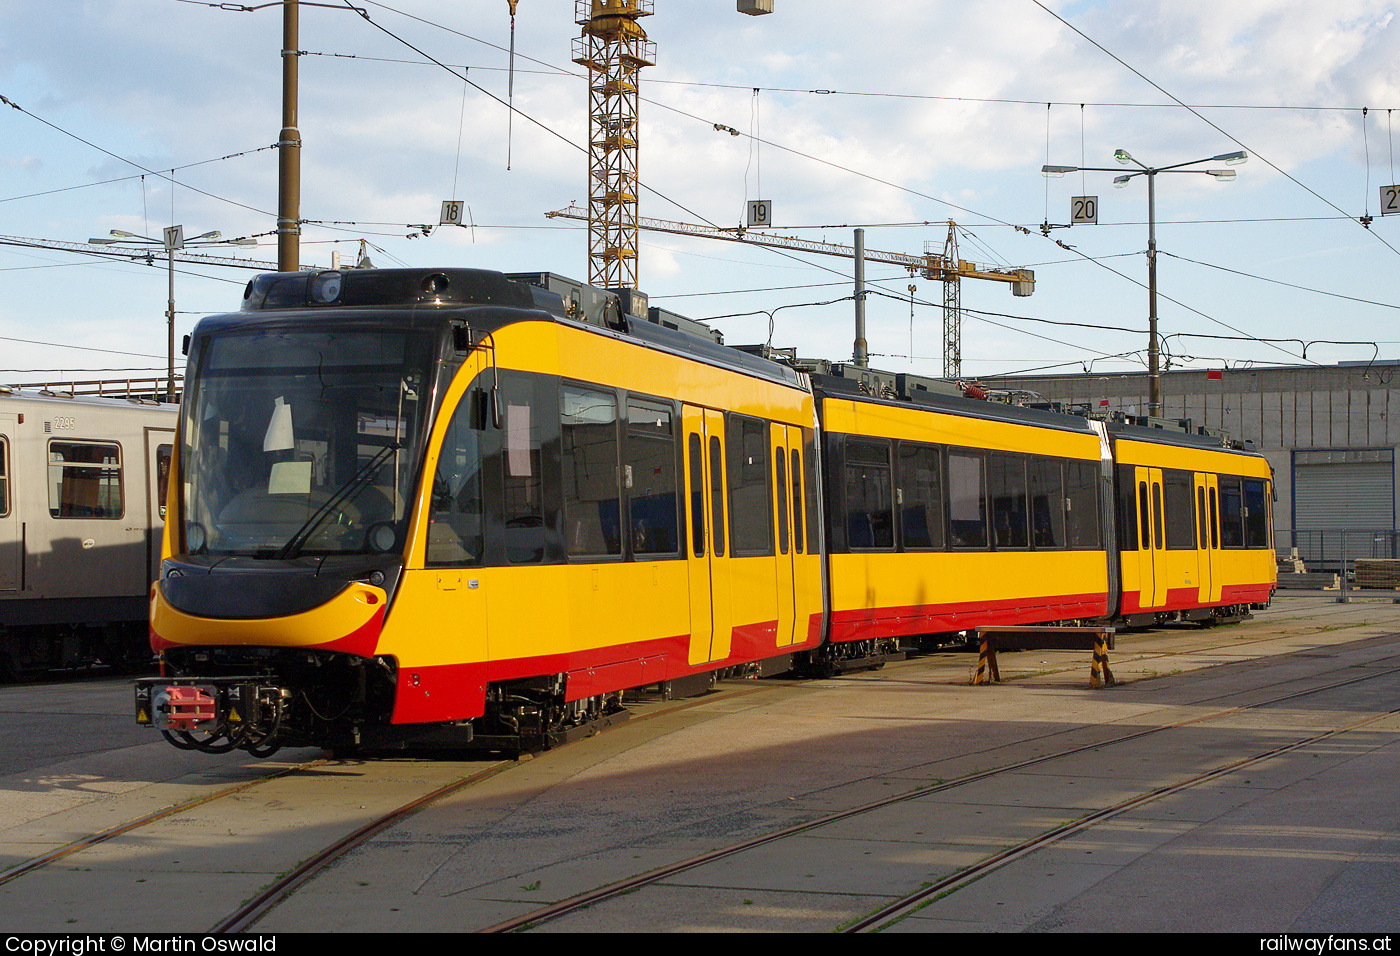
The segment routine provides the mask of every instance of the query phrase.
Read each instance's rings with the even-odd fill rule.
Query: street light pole
[[[1148,269],[1149,323],[1148,368],[1149,390],[1149,416],[1159,416],[1162,409],[1157,297],[1157,248],[1155,230],[1155,177],[1162,172],[1200,173],[1224,181],[1234,180],[1235,170],[1196,170],[1183,168],[1205,162],[1222,162],[1228,165],[1244,164],[1248,157],[1244,150],[1162,167],[1151,167],[1139,161],[1123,148],[1115,150],[1114,159],[1121,164],[1134,164],[1141,168],[1136,171],[1115,177],[1113,184],[1117,189],[1125,186],[1136,176],[1146,176],[1148,184],[1148,225],[1149,229],[1147,253]],[[1084,171],[1118,172],[1112,167],[1076,167],[1044,165],[1041,172],[1048,177],[1059,177],[1069,172]]]
[[[162,239],[143,236],[121,230],[111,229],[109,237],[88,239],[88,243],[99,245],[128,244],[161,248],[166,252],[168,265],[167,344],[166,402],[174,402],[175,324],[174,258],[177,250],[184,249],[189,243],[198,243],[203,246],[230,244],[240,246],[252,246],[257,244],[255,239],[246,238],[222,240],[220,231],[212,230],[186,241],[183,236],[183,226],[176,225],[164,228]]]

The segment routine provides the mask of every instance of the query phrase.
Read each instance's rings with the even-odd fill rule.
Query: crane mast
[[[589,70],[589,204],[587,216],[589,232],[589,283],[604,288],[636,288],[638,283],[638,85],[640,69],[655,64],[655,47],[637,20],[653,13],[653,0],[576,0],[576,21],[583,31],[573,44],[573,61]]]

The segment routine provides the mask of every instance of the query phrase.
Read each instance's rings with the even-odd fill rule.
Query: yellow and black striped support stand
[[[996,658],[995,648],[991,640],[985,637],[980,642],[979,660],[977,670],[973,680],[973,685],[988,684],[995,682],[1000,682],[1000,678]]]
[[[1110,670],[1107,656],[1106,639],[1105,635],[1099,635],[1096,640],[1093,655],[1093,662],[1091,668],[1091,687],[1095,689],[1114,686],[1116,683]]]

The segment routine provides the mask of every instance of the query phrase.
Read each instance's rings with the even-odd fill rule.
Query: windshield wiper
[[[296,556],[309,538],[317,531],[333,511],[342,503],[357,494],[367,486],[378,468],[395,452],[403,447],[402,443],[395,442],[385,446],[363,465],[349,481],[344,484],[324,502],[274,555],[274,559],[285,560]]]

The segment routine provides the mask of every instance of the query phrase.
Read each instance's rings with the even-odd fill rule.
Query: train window
[[[956,548],[986,548],[988,544],[987,523],[987,503],[983,480],[983,457],[975,452],[950,451],[948,457],[949,512],[950,520],[949,528],[952,546]]]
[[[724,491],[724,457],[720,439],[716,436],[710,436],[710,471],[713,549],[715,557],[724,557],[726,545],[724,513],[724,505],[726,498]]]
[[[781,445],[774,449],[774,471],[777,496],[777,519],[778,549],[780,554],[787,554],[789,545],[789,519],[787,503],[787,474],[785,452]]]
[[[1058,460],[1042,458],[1032,458],[1028,464],[1028,474],[1033,547],[1040,549],[1056,549],[1065,547],[1066,490],[1064,483],[1064,463]]]
[[[48,446],[49,458],[49,507],[51,516],[57,518],[90,518],[113,519],[122,517],[124,513],[120,446],[115,443],[84,441],[51,441]]]
[[[456,565],[478,563],[483,553],[482,510],[482,487],[480,431],[473,427],[472,398],[469,392],[459,403],[443,439],[433,480],[426,557],[428,565]]]
[[[653,556],[675,556],[680,553],[679,530],[677,511],[676,450],[672,408],[667,404],[633,398],[628,401],[628,427],[623,477],[627,495],[631,547],[634,554]]]
[[[1244,518],[1244,548],[1269,548],[1269,540],[1268,505],[1265,490],[1265,482],[1261,479],[1244,479],[1243,484]]]
[[[1162,487],[1160,483],[1153,481],[1152,486],[1153,530],[1153,547],[1157,550],[1163,550],[1165,546],[1164,536]]]
[[[1244,525],[1244,506],[1241,487],[1241,480],[1237,477],[1221,477],[1219,483],[1221,498],[1221,547],[1226,548],[1241,548],[1245,546]]]
[[[793,522],[793,549],[795,553],[802,553],[804,549],[804,520],[803,516],[802,477],[801,457],[799,451],[794,449],[791,453],[792,502]]]
[[[806,512],[806,532],[807,548],[809,553],[817,553],[820,549],[820,532],[819,523],[822,513],[819,500],[820,486],[817,476],[817,464],[815,430],[810,428],[803,428],[804,465]]]
[[[505,520],[505,543],[507,560],[512,563],[536,563],[543,560],[545,531],[542,500],[541,441],[534,422],[533,407],[529,404],[507,403],[504,422],[506,448],[503,493],[503,513]]]
[[[1218,535],[1219,523],[1217,509],[1217,490],[1213,486],[1209,491],[1210,532],[1211,536],[1210,545],[1212,549],[1217,549],[1220,547]]]
[[[1166,538],[1166,548],[1174,550],[1193,550],[1195,546],[1195,517],[1192,490],[1194,481],[1192,472],[1173,470],[1164,470],[1163,474]]]
[[[1203,549],[1209,548],[1209,537],[1207,527],[1207,514],[1205,486],[1198,486],[1196,490],[1197,494],[1197,502],[1198,548]]]
[[[0,517],[7,517],[10,512],[9,477],[9,445],[7,436],[0,436]]]
[[[994,453],[988,456],[987,471],[987,486],[991,507],[994,547],[1001,549],[1021,549],[1029,546],[1026,465],[1025,459],[1005,454]]]
[[[165,519],[167,512],[167,500],[170,470],[173,452],[173,444],[161,444],[156,447],[156,477],[155,475],[158,509],[158,513],[161,520]]]
[[[1067,547],[1078,550],[1096,550],[1102,546],[1099,501],[1099,463],[1082,461],[1070,461],[1066,467]]]
[[[1135,486],[1134,469],[1132,465],[1118,465],[1116,475],[1115,500],[1118,547],[1120,551],[1138,551],[1138,525],[1133,490]]]
[[[1138,482],[1138,497],[1139,527],[1141,538],[1141,550],[1151,550],[1152,545],[1150,533],[1151,523],[1151,512],[1149,503],[1147,482]]]
[[[900,516],[899,521],[903,545],[907,549],[942,549],[944,545],[943,514],[943,483],[941,479],[940,458],[937,447],[901,442],[899,454],[898,487]]]
[[[769,425],[765,421],[730,415],[726,424],[731,549],[734,556],[773,555],[773,537],[767,449]]]
[[[890,450],[887,443],[853,440],[848,440],[845,447],[845,488],[847,543],[852,550],[889,549],[894,548]]]
[[[617,403],[615,394],[564,384],[561,388],[561,471],[566,552],[570,555],[619,556],[621,552],[620,476],[617,429]]]
[[[692,552],[695,557],[703,557],[705,553],[704,488],[703,446],[700,434],[691,433],[688,442],[688,458],[690,494]]]

